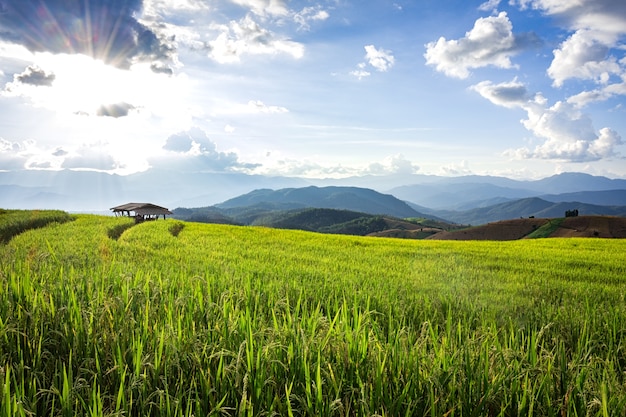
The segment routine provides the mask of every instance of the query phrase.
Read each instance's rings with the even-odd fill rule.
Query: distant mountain
[[[403,218],[412,217],[429,217],[413,209],[406,203],[391,195],[383,194],[370,189],[354,187],[321,187],[312,186],[303,188],[289,188],[277,190],[260,189],[215,205],[222,209],[230,209],[240,207],[252,207],[262,203],[278,205],[281,209],[292,208],[324,208],[348,210],[371,214],[386,215]]]
[[[604,191],[587,191],[559,194],[548,194],[539,196],[543,199],[552,202],[577,202],[597,205],[610,206],[626,206],[626,190],[608,190]]]
[[[554,195],[615,190],[626,190],[626,181],[577,173],[566,173],[535,181],[520,181],[502,177],[482,176],[441,177],[430,175],[408,175],[368,176],[337,179],[310,179],[283,177],[271,177],[238,173],[185,172],[154,169],[125,176],[99,172],[65,170],[57,171],[24,169],[16,171],[0,171],[0,208],[46,208],[73,211],[89,211],[108,212],[110,207],[132,201],[149,202],[170,208],[181,207],[207,207],[258,190],[308,189],[313,185],[320,188],[363,188],[428,208],[429,212],[413,208],[417,212],[441,217],[438,210],[463,211],[530,197],[539,197],[549,201],[558,201]],[[317,199],[323,201],[322,207],[361,211],[365,206],[370,213],[382,210],[364,194],[355,193],[352,204],[345,206],[350,199],[347,195],[335,196],[343,203],[337,204],[330,195],[286,202],[284,198],[277,201],[292,208],[310,207],[311,201]],[[562,199],[582,200],[589,204],[609,204],[609,199],[597,194],[594,201],[590,196],[579,197],[574,195]],[[395,215],[410,214],[398,206]]]
[[[208,206],[250,191],[257,188],[306,186],[310,183],[299,178],[257,176],[234,173],[190,173],[151,169],[147,171],[125,176],[115,175],[100,172],[64,170],[60,171],[28,170],[0,172],[0,207],[31,209],[43,208],[60,209],[70,211],[108,211],[110,207],[131,201],[150,202],[169,208],[182,206],[193,207]]]
[[[553,218],[564,217],[567,210],[572,210],[577,209],[580,215],[593,215],[626,216],[626,206],[605,206],[574,202],[550,202],[533,196],[533,198],[521,199],[482,208],[477,208],[465,211],[441,211],[439,215],[455,223],[477,225],[503,220],[532,217],[543,218]]]
[[[451,183],[444,180],[436,184],[420,184],[398,187],[390,190],[390,193],[401,199],[435,210],[439,209],[458,210],[469,209],[477,207],[486,206],[485,201],[490,201],[493,205],[494,199],[505,200],[525,198],[538,195],[540,192],[519,188],[514,188],[504,187],[488,183]]]
[[[533,197],[540,197],[547,194],[556,195],[567,193],[590,192],[617,190],[626,190],[626,180],[612,179],[578,173],[565,173],[534,181],[518,181],[505,178],[484,176],[469,176],[445,178],[441,177],[434,179],[430,178],[414,184],[391,188],[389,192],[399,198],[435,210],[468,210],[473,208],[484,207],[494,203]],[[591,204],[603,205],[605,203],[588,201]]]
[[[610,179],[605,177],[597,176],[581,173],[563,173],[536,181],[526,182],[531,186],[527,187],[532,190],[546,194],[554,194],[573,193],[581,191],[597,191],[620,190],[626,190],[626,180],[620,179]]]

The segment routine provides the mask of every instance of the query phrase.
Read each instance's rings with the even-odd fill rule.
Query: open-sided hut
[[[148,220],[155,220],[162,216],[164,220],[168,214],[169,215],[174,214],[166,208],[150,203],[129,203],[111,208],[115,216],[126,216],[135,218],[136,222],[140,222]]]

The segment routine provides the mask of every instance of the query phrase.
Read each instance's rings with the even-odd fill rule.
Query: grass
[[[109,238],[109,231],[123,229],[127,219],[80,215],[75,222],[56,223],[18,235],[0,249],[0,416],[27,415],[125,415],[184,416],[200,415],[383,416],[505,416],[622,415],[626,409],[626,300],[626,242],[622,240],[564,239],[488,242],[418,241],[328,235],[262,228],[197,224],[174,221],[145,222]]]

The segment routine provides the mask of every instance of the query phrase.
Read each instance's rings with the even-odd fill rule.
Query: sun
[[[33,101],[41,106],[49,108],[61,114],[78,114],[95,115],[101,106],[125,102],[138,99],[142,94],[142,84],[136,82],[137,75],[130,71],[116,68],[88,56],[76,54],[72,55],[62,54],[42,54],[37,61],[38,66],[54,75],[54,80],[50,88],[39,88],[33,94]]]

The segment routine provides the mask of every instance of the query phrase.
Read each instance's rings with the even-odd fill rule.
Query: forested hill
[[[400,218],[415,217],[429,217],[413,209],[405,202],[389,194],[383,194],[367,188],[351,187],[319,187],[312,186],[301,188],[287,188],[278,190],[260,189],[223,202],[214,206],[221,209],[228,209],[257,206],[261,204],[268,208],[273,208],[281,210],[303,208],[324,208],[348,210],[371,214],[395,216]]]

